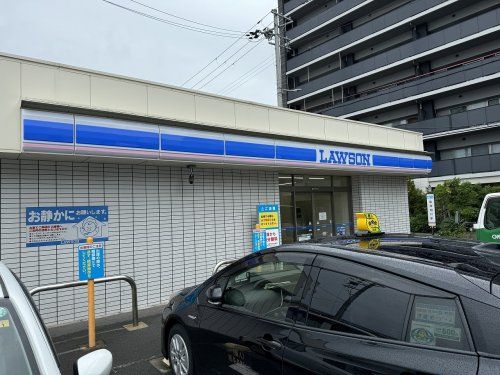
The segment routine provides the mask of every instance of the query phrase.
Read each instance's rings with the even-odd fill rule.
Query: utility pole
[[[286,51],[288,47],[285,39],[285,28],[287,24],[293,22],[290,18],[280,13],[283,9],[282,2],[279,2],[279,9],[274,9],[271,11],[274,17],[274,27],[270,29],[266,27],[262,30],[258,29],[247,33],[246,36],[249,40],[255,40],[262,36],[268,40],[269,44],[275,44],[276,69],[277,91],[277,100],[278,106],[283,107],[285,106],[286,92],[296,90],[287,90],[286,79],[283,78],[284,64],[286,57]]]
[[[280,17],[277,9],[273,9],[272,12],[274,16],[274,42],[275,46],[276,66],[277,93],[277,103],[279,107],[283,107],[284,101],[283,99],[284,93],[282,82],[283,81],[282,72],[282,59],[281,53],[284,39],[282,30],[280,26]]]

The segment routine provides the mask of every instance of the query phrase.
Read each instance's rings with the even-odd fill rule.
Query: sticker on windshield
[[[0,318],[1,318],[5,317],[8,313],[8,310],[6,308],[0,307]]]
[[[10,320],[0,320],[0,328],[8,328],[10,326],[9,321]]]
[[[417,302],[415,306],[415,320],[419,321],[442,324],[455,325],[455,307],[451,306],[432,304]]]
[[[431,345],[436,346],[436,338],[434,332],[434,327],[432,324],[428,324],[420,322],[412,321],[410,333],[410,342],[420,344],[427,345]]]
[[[436,338],[447,340],[460,342],[461,340],[461,329],[456,327],[442,326],[435,325],[434,332]]]

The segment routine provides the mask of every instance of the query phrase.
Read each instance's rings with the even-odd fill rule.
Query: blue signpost
[[[95,298],[94,279],[104,277],[105,273],[104,248],[104,242],[94,243],[93,237],[87,237],[87,244],[80,244],[78,247],[79,269],[79,277],[80,281],[87,281],[88,295],[88,320],[89,342],[89,348],[95,347]]]
[[[79,277],[80,281],[84,281],[92,279],[104,277],[105,273],[104,245],[103,241],[98,243],[91,243],[83,244],[79,245],[78,249],[79,257]]]

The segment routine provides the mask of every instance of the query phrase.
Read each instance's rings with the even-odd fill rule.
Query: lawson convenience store
[[[26,246],[26,207],[107,206],[106,275],[127,274],[135,278],[138,286],[140,308],[160,304],[174,291],[204,280],[218,261],[240,257],[252,250],[252,231],[257,221],[257,204],[278,204],[280,208],[281,234],[284,243],[353,233],[353,212],[368,211],[377,212],[385,232],[409,232],[409,222],[406,178],[428,174],[431,168],[430,156],[424,153],[421,134],[380,126],[311,114],[248,102],[122,77],[13,56],[0,56],[0,124],[2,131],[0,142],[0,213],[1,259],[19,275],[28,288],[78,279],[78,259],[75,245]],[[76,289],[47,293],[39,307],[49,325],[86,318],[85,294]],[[130,309],[127,287],[109,284],[96,286],[98,314],[109,315]]]

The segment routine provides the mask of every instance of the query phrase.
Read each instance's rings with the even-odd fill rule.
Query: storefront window
[[[351,215],[349,202],[350,196],[348,191],[334,191],[333,195],[335,204],[334,205],[335,229],[335,235],[339,236],[351,234]]]
[[[295,234],[294,211],[292,192],[286,191],[280,191],[280,209],[281,219],[282,241],[284,243],[290,243],[294,242]]]
[[[279,178],[279,185],[282,186],[287,186],[287,185],[291,186],[292,184],[292,175],[279,175],[278,180]]]
[[[293,179],[294,181],[294,186],[301,187],[321,187],[328,186],[328,187],[332,185],[332,177],[330,176],[319,176],[295,175]]]
[[[345,176],[284,175],[279,175],[281,214],[282,236],[283,243],[301,242],[311,240],[327,239],[337,236],[350,235],[352,231],[350,178]]]
[[[333,186],[336,187],[348,187],[350,183],[350,179],[349,177],[339,176],[334,176],[333,179]]]

